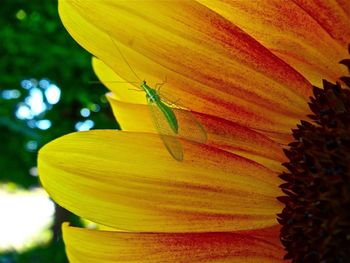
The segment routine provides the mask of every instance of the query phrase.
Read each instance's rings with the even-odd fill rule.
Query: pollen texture
[[[310,121],[302,121],[293,132],[294,141],[289,144],[289,148],[284,151],[290,162],[282,164],[289,170],[279,176],[285,181],[280,187],[285,195],[277,198],[286,206],[278,216],[278,221],[282,225],[280,239],[286,250],[285,259],[289,259],[293,262],[322,262],[326,263],[337,262],[350,262],[350,76],[344,76],[335,84],[323,80],[323,90],[314,86],[313,95],[309,104],[313,114],[309,115]],[[340,63],[346,66],[350,73],[350,59],[344,59]]]

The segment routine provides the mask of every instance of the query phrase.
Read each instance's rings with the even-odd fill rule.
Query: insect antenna
[[[136,77],[138,79],[141,81],[143,80],[136,74],[136,73],[129,63],[126,58],[121,51],[119,47],[115,41],[112,37],[110,33],[108,33],[114,45],[118,51],[121,57],[128,66],[131,71]],[[129,83],[131,83],[130,81]]]
[[[139,82],[135,82],[123,81],[116,81],[113,80],[109,81],[102,81],[105,83],[128,83],[135,84],[139,84]],[[92,84],[102,84],[102,82],[100,81],[90,81],[87,83]]]

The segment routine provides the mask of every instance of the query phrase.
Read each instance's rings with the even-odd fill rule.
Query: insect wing
[[[157,130],[164,144],[168,151],[173,157],[175,159],[179,161],[183,161],[183,149],[181,144],[177,137],[177,136],[171,128],[164,114],[155,102],[149,99],[148,98],[148,103],[154,123]]]
[[[192,112],[179,104],[179,100],[176,100],[167,94],[158,89],[158,94],[161,98],[162,102],[171,107],[177,119],[179,126],[178,136],[182,138],[200,143],[205,143],[207,140],[207,134],[205,129],[202,125],[197,119]]]
[[[191,111],[181,108],[173,108],[176,117],[179,124],[178,131],[178,136],[182,138],[200,143],[205,143],[207,140],[207,134],[205,129],[197,119]]]

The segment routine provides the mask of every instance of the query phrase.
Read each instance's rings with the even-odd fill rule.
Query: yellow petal
[[[174,160],[165,149],[157,135],[108,130],[102,131],[94,131],[73,133],[49,143],[40,150],[38,164],[40,179],[44,187],[59,204],[71,211],[94,222],[120,229],[140,231],[230,231],[238,229],[251,229],[276,224],[275,214],[282,210],[282,205],[274,198],[280,194],[278,188],[280,181],[275,173],[264,167],[246,159],[215,148],[183,140],[181,141],[184,151],[184,161],[180,162]]]
[[[248,234],[243,232],[237,233],[148,233],[112,232],[83,229],[68,226],[68,224],[63,224],[63,232],[67,253],[71,263],[89,263],[102,262],[106,263],[119,262],[148,262],[177,263],[184,262],[199,263],[212,262],[228,263],[255,262],[259,263],[268,262],[282,262],[283,254],[283,249],[259,237],[259,230],[255,230]]]
[[[183,105],[192,110],[216,116],[239,123],[245,126],[267,131],[285,132],[295,125],[296,121],[303,118],[309,112],[306,101],[311,92],[311,86],[303,77],[261,45],[221,16],[197,2],[183,1],[60,1],[60,16],[71,35],[83,46],[100,59],[127,81],[139,81],[144,79],[153,86],[167,77],[168,82],[162,87],[163,91],[175,98],[180,98]],[[123,57],[125,58],[139,77],[133,73]],[[122,56],[118,50],[122,50]]]
[[[110,68],[104,63],[100,60],[93,56],[92,62],[93,68],[100,81],[110,90],[112,91],[114,96],[120,100],[127,102],[137,103],[141,103],[146,104],[145,92],[139,92],[133,84],[129,83],[118,75]]]
[[[327,79],[335,82],[338,78],[346,73],[346,68],[337,63],[347,56],[347,45],[350,41],[350,1],[342,1],[325,0],[321,1],[317,0],[306,0],[282,1],[278,0],[264,1],[249,1],[244,0],[234,1],[224,1],[200,0],[198,1],[217,12],[242,29],[272,51],[276,55],[291,65],[304,75],[310,81],[315,85],[322,86],[322,79]]]
[[[193,117],[203,126],[207,136],[207,144],[239,155],[255,161],[265,166],[280,173],[282,169],[281,163],[286,161],[280,145],[271,140],[267,137],[250,129],[228,121],[212,116],[192,112]],[[113,94],[107,94],[107,97],[113,110],[115,116],[119,123],[121,128],[126,131],[158,133],[155,129],[155,124],[150,111],[147,105],[142,104],[126,103],[115,98]],[[182,118],[179,114],[178,121],[180,128],[185,125],[185,130],[192,134],[195,130],[190,118]],[[179,136],[188,139],[185,134],[180,133]],[[286,145],[289,140],[283,141]],[[175,113],[178,111],[174,109]]]

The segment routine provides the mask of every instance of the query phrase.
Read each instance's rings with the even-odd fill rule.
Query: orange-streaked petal
[[[252,161],[215,148],[182,140],[184,151],[184,161],[180,162],[174,160],[165,149],[157,135],[106,130],[94,131],[74,133],[60,138],[47,144],[40,150],[38,168],[42,184],[54,200],[67,209],[94,222],[120,229],[139,231],[231,231],[239,229],[250,229],[274,225],[276,221],[275,216],[283,206],[274,198],[280,194],[278,187],[280,181],[274,172]]]
[[[237,233],[143,233],[118,232],[102,231],[76,228],[68,226],[68,224],[63,224],[63,234],[68,256],[71,263],[89,263],[102,262],[106,263],[119,262],[149,262],[176,263],[178,262],[205,263],[225,262],[230,263],[253,262],[262,263],[283,262],[282,258],[284,254],[282,247],[266,241],[263,237],[259,237],[259,230],[255,230],[248,234],[243,232]]]
[[[277,224],[276,225],[269,227],[260,229],[246,230],[237,231],[236,233],[241,233],[254,236],[258,238],[260,238],[268,242],[273,244],[277,247],[282,246],[280,239],[280,233],[281,225]]]
[[[282,170],[281,163],[286,161],[280,145],[274,142],[267,137],[250,129],[228,121],[212,116],[192,112],[193,117],[197,119],[203,126],[207,134],[207,144],[239,155],[255,161],[269,168],[279,172]],[[122,129],[126,131],[143,132],[149,132],[157,134],[151,113],[147,105],[141,104],[126,103],[116,99],[110,92],[107,97],[113,110],[114,114]],[[178,118],[179,127],[187,126],[186,130],[190,132],[196,130],[192,127],[193,123],[191,118],[182,118]]]
[[[322,79],[327,79],[335,82],[338,78],[346,73],[346,68],[337,63],[347,56],[347,45],[350,41],[350,1],[337,2],[334,0],[298,0],[282,1],[278,0],[260,1],[250,1],[244,0],[232,1],[222,0],[218,1],[204,0],[199,1],[220,14],[242,29],[272,51],[276,55],[286,61],[300,72],[315,85],[321,86]]]
[[[220,117],[251,127],[269,131],[285,132],[295,125],[296,120],[301,119],[309,112],[306,101],[311,92],[311,85],[296,71],[234,25],[208,8],[196,2],[188,1],[145,1],[141,2],[107,1],[60,1],[59,9],[62,21],[75,39],[88,50],[103,61],[123,78],[129,81],[138,81],[119,52],[119,48],[135,72],[152,85],[167,77],[168,82],[161,89],[175,98],[181,98],[183,105],[192,110]],[[118,49],[114,42],[118,42]]]

